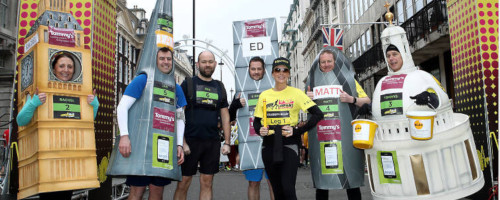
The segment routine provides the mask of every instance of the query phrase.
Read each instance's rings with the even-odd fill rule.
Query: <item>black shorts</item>
[[[126,183],[126,185],[132,186],[136,186],[140,187],[150,185],[148,184],[152,184],[156,186],[162,186],[169,185],[171,182],[171,180],[167,178],[150,176],[127,176]]]
[[[219,171],[220,151],[221,147],[221,143],[216,140],[185,140],[190,147],[191,153],[185,157],[184,163],[182,165],[182,176],[191,176],[195,175],[198,167],[198,161],[200,164],[200,173],[207,174],[214,174]]]

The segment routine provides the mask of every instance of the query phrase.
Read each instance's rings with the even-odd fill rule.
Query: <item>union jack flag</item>
[[[343,50],[343,30],[339,28],[332,28],[322,27],[323,37],[323,47],[330,46],[336,47],[340,50]]]

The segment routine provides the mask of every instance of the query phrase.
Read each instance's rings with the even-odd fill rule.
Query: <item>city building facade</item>
[[[16,63],[16,43],[18,27],[17,22],[17,13],[19,1],[15,0],[0,0],[0,130],[2,134],[5,130],[9,128],[10,114],[10,109],[13,90],[13,85]]]

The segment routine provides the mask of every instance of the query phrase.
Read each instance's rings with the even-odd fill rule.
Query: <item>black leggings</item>
[[[362,199],[361,196],[360,188],[353,188],[349,189],[346,189],[347,195],[349,200],[360,200]],[[316,200],[328,200],[328,195],[329,191],[328,190],[316,189]]]
[[[289,200],[297,200],[295,187],[297,172],[299,161],[299,157],[295,151],[287,147],[283,147],[283,162],[278,164],[273,164],[273,147],[265,147],[262,151],[262,157],[265,167],[265,169],[271,183],[273,189],[275,200],[280,200],[284,199]]]

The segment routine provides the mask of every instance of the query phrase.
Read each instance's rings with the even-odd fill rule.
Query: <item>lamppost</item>
[[[195,41],[193,40],[193,47],[192,46],[193,56],[193,60],[192,64],[193,76],[195,76],[195,55],[196,57],[195,52]],[[193,20],[192,18],[193,22],[193,38],[194,40],[195,37],[196,39],[195,34],[195,0],[193,0]]]
[[[218,64],[220,67],[220,80],[222,83],[222,68],[224,64],[222,60],[222,57],[220,61]]]
[[[233,97],[233,92],[234,92],[233,88],[230,89],[231,97],[232,99]]]

